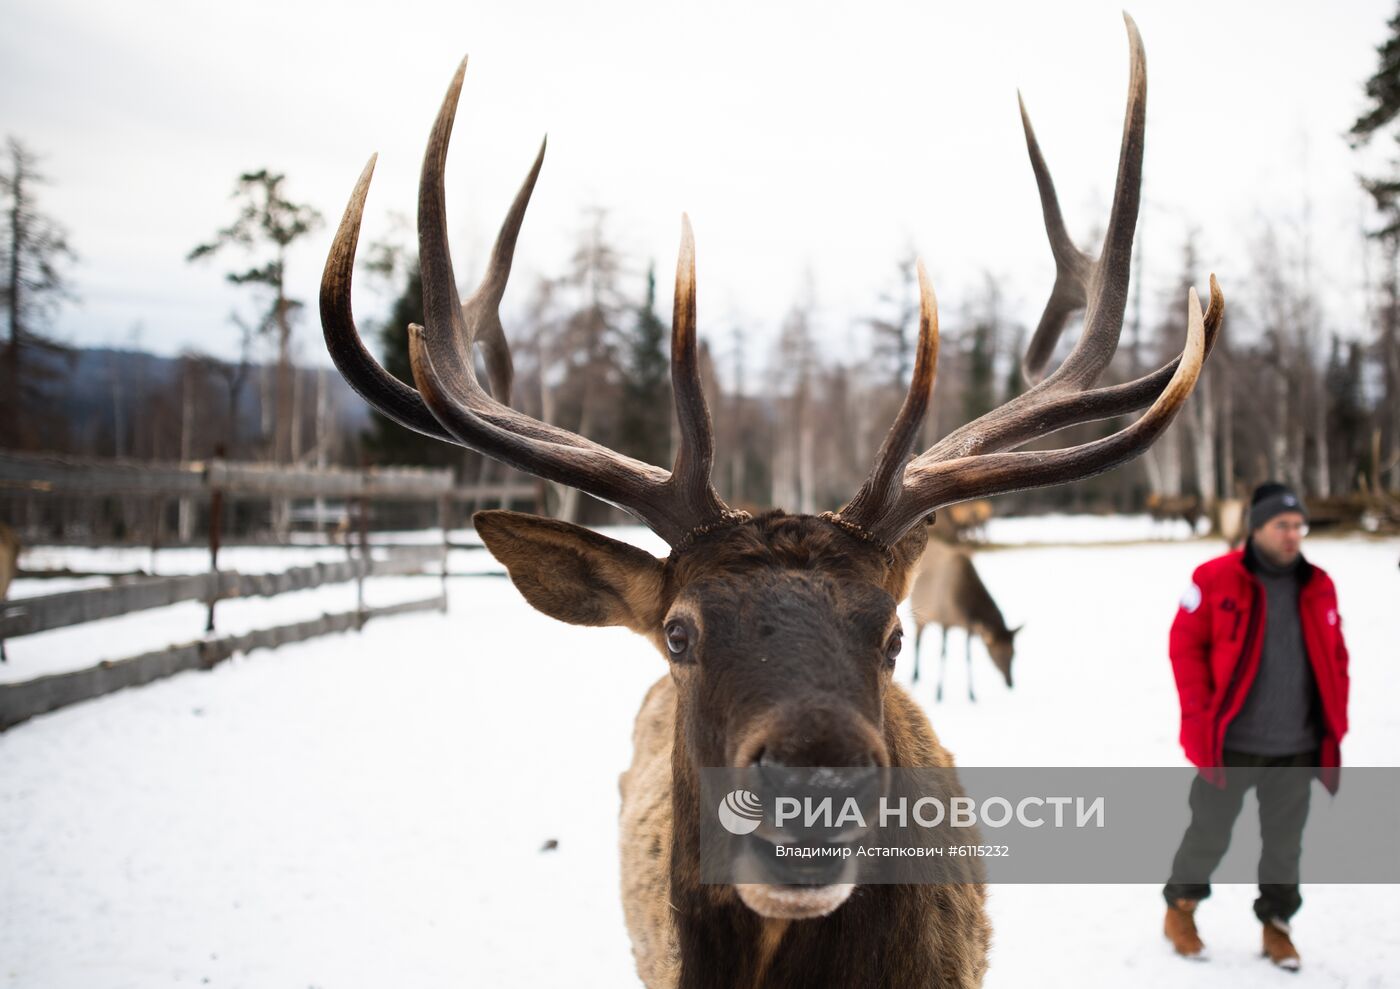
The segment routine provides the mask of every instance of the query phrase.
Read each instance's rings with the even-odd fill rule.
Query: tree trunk
[[[1223,497],[1235,497],[1237,485],[1234,440],[1234,415],[1233,386],[1230,363],[1228,357],[1219,368],[1220,373],[1221,417],[1220,428],[1221,446],[1221,477],[1220,492]]]
[[[1325,388],[1320,383],[1315,393],[1316,399],[1313,411],[1313,423],[1315,439],[1316,463],[1315,479],[1318,493],[1325,498],[1334,494],[1330,465],[1330,449],[1328,437],[1328,414]]]
[[[193,395],[193,376],[186,367],[184,380],[180,445],[180,458],[182,463],[187,463],[191,460],[194,404]],[[181,544],[186,544],[192,539],[193,531],[194,507],[193,500],[187,497],[179,499],[178,514],[178,538]]]
[[[803,416],[798,424],[799,434],[798,468],[799,474],[798,481],[800,493],[800,512],[804,514],[815,514],[817,510],[817,486],[815,456],[815,424],[813,415],[808,414]]]
[[[1214,517],[1214,507],[1219,494],[1216,466],[1217,424],[1214,375],[1208,370],[1200,378],[1190,401],[1193,406],[1187,419],[1192,446],[1197,488],[1202,510],[1210,517]]]

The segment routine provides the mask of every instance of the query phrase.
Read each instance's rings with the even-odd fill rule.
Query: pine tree
[[[637,310],[635,325],[629,336],[625,379],[623,383],[619,450],[644,462],[665,466],[670,462],[671,385],[669,379],[669,359],[666,346],[666,328],[655,312],[656,279],[654,265],[648,271],[645,303]]]
[[[1397,464],[1390,472],[1392,487],[1400,487],[1400,175],[1396,171],[1400,163],[1392,161],[1392,175],[1376,178],[1363,178],[1362,182],[1381,218],[1381,226],[1369,234],[1382,242],[1385,262],[1378,313],[1378,334],[1375,355],[1381,366],[1383,389],[1380,427],[1389,453],[1382,458],[1392,460]],[[1400,131],[1392,126],[1400,115],[1400,11],[1388,23],[1390,34],[1378,48],[1379,64],[1376,73],[1366,82],[1366,93],[1371,105],[1355,122],[1350,131],[1354,146],[1364,145],[1377,133],[1388,129],[1400,146]]]
[[[972,313],[972,326],[964,338],[966,364],[964,374],[963,408],[964,420],[970,422],[997,406],[996,363],[1001,327],[1000,289],[990,273],[984,277],[984,293]]]
[[[320,226],[321,216],[313,207],[288,200],[282,191],[286,176],[265,169],[240,175],[232,198],[239,202],[238,216],[232,224],[218,231],[212,241],[197,246],[187,255],[187,261],[200,261],[231,246],[260,257],[250,268],[228,272],[225,278],[233,284],[260,287],[271,293],[269,303],[258,324],[259,331],[273,338],[277,347],[277,371],[275,395],[275,434],[272,455],[280,462],[290,462],[296,455],[293,418],[294,386],[291,353],[291,334],[295,318],[304,304],[287,294],[286,259],[291,244]]]
[[[1353,123],[1350,133],[1354,146],[1365,145],[1376,133],[1388,130],[1400,114],[1400,11],[1389,21],[1390,35],[1378,48],[1379,67],[1366,84],[1366,94],[1372,105]],[[1362,178],[1363,183],[1384,219],[1384,226],[1371,235],[1382,240],[1394,240],[1400,237],[1400,177],[1392,176],[1387,178]],[[1400,145],[1400,131],[1391,135]]]
[[[460,451],[453,446],[406,428],[374,411],[371,418],[371,426],[362,439],[367,453],[374,463],[428,466],[453,466],[461,461]],[[414,386],[410,363],[407,328],[410,323],[423,324],[425,320],[420,269],[415,258],[404,265],[403,286],[378,334],[380,364],[390,373],[410,387]]]
[[[1366,408],[1362,388],[1362,348],[1355,340],[1348,343],[1343,357],[1343,343],[1335,332],[1331,339],[1331,348],[1325,376],[1328,428],[1330,434],[1329,449],[1339,470],[1335,476],[1346,485],[1342,490],[1351,490],[1356,479],[1350,472],[1358,471],[1369,454]]]
[[[8,139],[9,168],[0,174],[0,198],[4,203],[3,231],[0,235],[0,264],[6,272],[0,295],[9,327],[0,374],[0,444],[15,447],[35,447],[42,444],[46,416],[29,413],[44,405],[44,386],[55,374],[55,361],[34,358],[66,352],[43,334],[40,324],[60,302],[72,297],[64,267],[75,258],[63,228],[37,208],[34,187],[45,180],[37,170],[38,158],[15,138]]]

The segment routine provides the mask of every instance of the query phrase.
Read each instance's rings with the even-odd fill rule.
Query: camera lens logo
[[[722,826],[732,834],[738,836],[750,835],[758,827],[762,820],[762,805],[760,799],[752,792],[742,789],[736,789],[725,796],[717,810]]]

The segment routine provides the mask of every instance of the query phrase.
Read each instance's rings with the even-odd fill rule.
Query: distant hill
[[[157,420],[173,414],[178,422],[183,395],[181,366],[186,358],[162,356],[141,351],[103,347],[32,351],[27,359],[45,379],[44,391],[53,399],[48,406],[56,420],[43,432],[56,438],[65,434],[66,442],[55,442],[74,453],[98,455],[170,455],[170,450],[141,450],[144,429],[171,425]],[[370,425],[369,407],[332,368],[325,371],[332,430],[346,438],[356,437]],[[239,397],[239,435],[252,439],[262,433],[263,393],[270,392],[273,370],[271,365],[251,365]],[[220,377],[207,371],[196,376],[195,414],[202,419],[227,420],[228,388]],[[319,369],[298,369],[306,416],[313,416]]]

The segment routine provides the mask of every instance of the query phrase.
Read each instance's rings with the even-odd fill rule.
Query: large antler
[[[672,333],[672,378],[680,429],[680,445],[672,472],[627,457],[569,431],[509,409],[510,357],[499,319],[499,306],[510,272],[516,239],[544,156],[543,145],[502,226],[481,284],[464,305],[459,299],[448,245],[443,172],[466,63],[464,59],[452,80],[430,136],[420,178],[418,229],[426,327],[409,326],[410,357],[417,391],[388,374],[365,349],[356,330],[350,304],[352,272],[361,219],[375,160],[371,158],[356,186],[334,240],[322,279],[321,302],[323,330],[332,359],[351,386],[380,412],[410,429],[470,448],[533,475],[571,486],[629,511],[674,547],[705,527],[747,517],[726,508],[709,480],[714,456],[711,422],[700,384],[696,329],[694,246],[689,221],[683,218]],[[495,398],[477,382],[472,345],[482,348]]]
[[[1078,250],[1068,237],[1052,181],[1023,103],[1021,115],[1057,273],[1055,284],[1022,366],[1028,380],[1036,382],[1027,392],[956,430],[906,465],[933,386],[936,346],[936,322],[932,292],[921,269],[922,321],[919,356],[909,394],[869,477],[857,494],[833,519],[882,544],[891,545],[930,512],[955,502],[1089,477],[1113,468],[1145,451],[1167,427],[1191,391],[1220,329],[1225,301],[1212,274],[1209,310],[1203,315],[1194,289],[1188,294],[1188,338],[1182,354],[1157,371],[1121,385],[1092,388],[1116,351],[1127,301],[1132,243],[1138,212],[1145,124],[1146,66],[1142,42],[1134,21],[1125,13],[1131,64],[1129,91],[1115,192],[1102,252],[1097,260]],[[1132,425],[1104,439],[1063,450],[1002,453],[1066,427],[1131,412],[1150,405],[1149,410]],[[1084,328],[1073,350],[1051,376],[1039,380],[1069,317],[1084,307]]]

